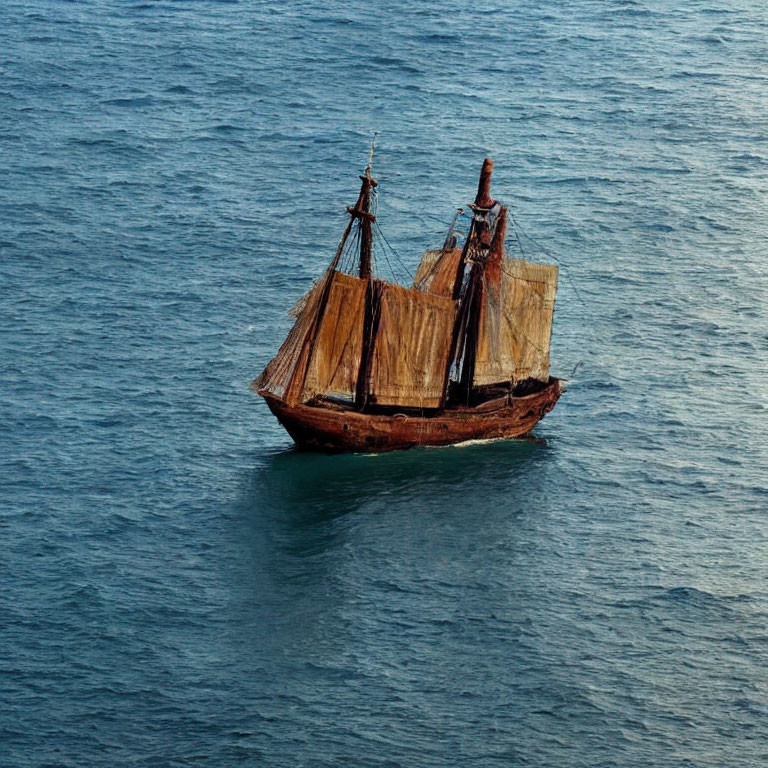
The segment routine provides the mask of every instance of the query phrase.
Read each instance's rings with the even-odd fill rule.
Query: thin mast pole
[[[372,272],[372,215],[370,211],[370,204],[371,188],[373,183],[368,170],[365,175],[361,176],[362,182],[358,217],[360,221],[360,252],[359,273],[360,279],[370,280]]]
[[[361,240],[360,245],[360,277],[367,280],[371,280],[372,242],[372,221],[376,219],[370,212],[370,205],[371,189],[376,187],[377,185],[371,174],[372,161],[374,153],[376,135],[375,133],[371,143],[369,159],[364,173],[361,177],[362,183],[359,210]]]
[[[367,406],[369,398],[370,377],[373,360],[373,350],[378,329],[378,291],[373,279],[372,268],[372,223],[376,220],[370,209],[371,190],[378,185],[371,175],[371,169],[376,135],[373,136],[368,164],[363,175],[361,175],[362,184],[358,206],[354,212],[360,221],[360,253],[359,274],[360,278],[367,281],[363,325],[361,359],[357,377],[354,403],[357,410],[362,410]]]
[[[478,216],[478,209],[490,209],[494,201],[490,194],[490,189],[493,167],[493,161],[489,158],[485,158],[481,171],[474,205],[472,209],[475,213],[464,246],[461,258],[458,263],[456,275],[454,280],[453,295],[454,301],[460,297],[466,263],[470,254],[470,250],[475,244],[475,238],[482,245],[490,245],[490,239],[487,218]]]

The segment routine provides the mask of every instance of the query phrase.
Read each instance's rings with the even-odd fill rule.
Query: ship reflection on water
[[[329,455],[303,452],[293,449],[274,454],[254,473],[253,484],[259,488],[251,497],[262,514],[267,510],[282,517],[286,526],[319,523],[366,508],[403,503],[407,503],[413,513],[440,506],[439,501],[450,497],[456,509],[443,511],[453,514],[470,506],[481,505],[486,493],[477,491],[484,488],[491,496],[495,490],[514,498],[516,486],[527,494],[535,491],[537,474],[544,471],[549,448],[545,438],[528,437],[523,439],[479,443],[378,454]]]
[[[358,727],[356,717],[376,712],[384,702],[400,701],[406,692],[444,668],[473,662],[473,649],[487,630],[506,638],[497,648],[506,654],[512,641],[518,658],[508,673],[514,678],[541,667],[543,652],[533,636],[520,645],[515,638],[530,634],[533,609],[527,596],[538,591],[531,584],[542,577],[541,548],[550,546],[546,475],[556,462],[557,451],[543,439],[531,439],[374,455],[320,455],[289,450],[275,454],[255,470],[242,497],[241,551],[249,563],[232,589],[240,594],[231,619],[233,650],[256,670],[266,665],[281,677],[282,695],[294,704],[299,728],[310,727],[317,712],[328,714],[352,734]],[[462,689],[473,694],[489,676],[484,660],[470,672],[454,672]]]
[[[402,589],[410,578],[441,579],[460,584],[482,578],[482,573],[505,567],[522,525],[533,538],[547,503],[544,478],[556,454],[543,438],[370,455],[323,455],[289,450],[272,455],[253,472],[241,499],[241,546],[247,547],[250,566],[242,584],[243,598],[256,608],[261,626],[288,623],[291,627],[325,613],[322,623],[351,596],[381,593],[383,600],[389,588],[398,589],[396,575],[385,585],[377,584],[383,571],[402,575]],[[501,560],[494,559],[492,552],[506,550]]]

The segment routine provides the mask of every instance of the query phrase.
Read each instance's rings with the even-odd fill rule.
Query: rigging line
[[[393,282],[399,282],[399,275],[397,275],[387,255],[385,248],[382,248],[382,254],[386,262],[390,272]]]
[[[351,231],[352,237],[351,239],[348,237],[343,250],[343,254],[345,255],[349,253],[352,241],[357,234],[357,229],[356,227]]]
[[[523,277],[514,274],[506,270],[502,264],[501,270],[505,275],[511,279],[520,281],[528,283],[533,283],[541,285],[549,285],[549,282],[544,280],[537,280],[530,278]],[[539,296],[540,300],[544,300],[544,296]]]
[[[585,307],[587,306],[570,274],[571,267],[567,263],[548,251],[535,239],[526,233],[515,218],[510,214],[517,237],[517,229],[538,248],[542,253],[556,261],[558,265],[565,267],[566,276],[579,302]],[[520,243],[519,236],[518,243]]]
[[[512,222],[512,230],[513,232],[522,257],[524,258],[525,254],[522,243],[519,236],[518,227],[517,223],[514,219],[510,213],[510,218]]]
[[[380,279],[378,272],[378,262],[377,260],[378,256],[375,250],[375,240],[372,230],[371,237],[371,274],[372,278],[376,279]]]
[[[404,286],[402,287],[409,287],[410,278],[408,274],[404,272],[401,266],[397,262],[391,263],[388,258],[386,263],[388,263],[392,272],[395,282]],[[386,254],[386,250],[382,252]]]
[[[518,221],[510,215],[515,225],[525,237],[529,240],[543,253],[558,262],[568,266],[565,262],[550,252],[536,239],[523,230]]]
[[[436,221],[441,221],[439,222],[444,223],[444,218],[435,214],[429,213],[425,211],[420,211],[416,216],[425,216],[432,219]]]
[[[410,281],[411,276],[410,272],[389,242],[378,224],[377,223],[376,230],[378,234],[389,249],[399,266],[403,270],[403,274],[405,278],[404,282]]]
[[[359,250],[360,234],[359,226],[348,242],[348,246],[343,255],[343,270],[350,273],[354,270],[356,260],[355,255]]]
[[[397,280],[405,287],[411,287],[412,283],[411,273],[407,269],[396,257],[392,265],[393,272],[397,276]]]
[[[341,257],[339,261],[338,267],[340,271],[348,271],[349,260],[349,249],[350,243],[355,239],[355,234],[354,234],[349,238]]]
[[[371,228],[370,253],[371,267],[371,276],[378,279],[376,264],[375,241],[375,225],[378,206],[378,188],[372,187],[369,193],[369,201],[368,212],[374,216]],[[372,143],[371,155],[370,159],[372,160],[373,154],[373,148],[375,141],[376,134],[375,133]],[[360,223],[360,228],[362,232],[363,222],[361,218]],[[367,169],[368,173],[370,169],[370,164]]]
[[[397,261],[404,271],[406,276],[410,279],[412,276],[410,270],[406,266],[395,249],[391,245],[378,224],[378,222],[375,223],[376,229],[384,242],[391,251]]]
[[[349,255],[350,261],[349,272],[353,273],[357,271],[359,267],[359,262],[360,252],[362,245],[362,234],[361,227],[358,225],[353,249],[351,250]],[[373,275],[374,264],[373,258],[371,258],[371,271]]]

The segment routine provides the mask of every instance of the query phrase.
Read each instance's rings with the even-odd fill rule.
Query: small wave
[[[710,44],[717,45],[721,45],[725,43],[725,42],[721,36],[712,34],[706,35],[695,35],[690,38],[689,39]]]
[[[760,701],[760,702],[745,698],[741,698],[734,701],[734,706],[739,710],[762,716],[768,715],[768,708],[764,702]]]
[[[324,17],[319,17],[315,16],[308,19],[312,24],[316,24],[322,26],[334,26],[347,27],[356,23],[353,18],[341,17],[334,17],[330,18]]]
[[[134,97],[124,97],[109,99],[101,103],[108,105],[126,107],[146,106],[154,103],[153,97],[146,95],[148,96]]]
[[[416,38],[419,42],[427,43],[440,42],[456,43],[460,42],[460,38],[453,34],[445,33],[432,33],[425,35],[421,35]]]
[[[711,610],[730,610],[730,606],[745,603],[752,602],[753,598],[748,594],[725,595],[717,595],[708,591],[688,586],[668,588],[656,596],[657,600],[673,602],[682,605]]]
[[[400,67],[405,65],[405,63],[402,59],[384,56],[374,56],[370,59],[370,63],[375,64],[386,66],[396,66]]]
[[[68,143],[89,147],[99,147],[101,146],[110,148],[115,146],[115,142],[113,140],[104,138],[71,138]]]
[[[705,80],[709,79],[714,80],[719,80],[723,78],[722,74],[711,72],[695,71],[687,70],[683,70],[678,72],[673,72],[668,76],[672,79],[692,79]]]
[[[616,179],[604,176],[596,176],[588,175],[586,176],[579,176],[565,177],[557,179],[544,179],[539,183],[550,185],[576,185],[592,183],[623,184],[627,182],[623,179]]]
[[[659,15],[658,13],[647,8],[642,7],[638,4],[632,4],[617,12],[617,15],[639,18],[638,17],[644,18]]]
[[[662,597],[673,600],[679,601],[702,600],[713,600],[715,596],[708,592],[697,589],[693,587],[676,587],[666,590]]]
[[[222,123],[211,127],[209,130],[212,130],[217,132],[226,134],[245,131],[247,129],[241,126],[238,126],[226,123]]]

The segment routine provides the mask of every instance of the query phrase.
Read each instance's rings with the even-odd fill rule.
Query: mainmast
[[[471,259],[473,250],[479,245],[487,248],[490,243],[490,232],[488,226],[488,214],[494,202],[490,194],[490,187],[493,168],[493,161],[489,158],[485,158],[481,171],[475,202],[470,207],[475,214],[472,221],[464,246],[461,258],[458,265],[453,291],[454,301],[460,298],[466,262]]]
[[[462,300],[454,328],[448,366],[446,373],[444,403],[447,399],[450,380],[451,366],[462,359],[462,365],[460,382],[468,397],[474,371],[474,359],[483,289],[482,280],[482,273],[493,235],[490,212],[495,204],[490,191],[493,163],[490,158],[485,158],[481,171],[475,201],[470,207],[474,214],[458,265],[453,288],[453,300]],[[472,264],[469,281],[462,298],[465,268],[468,263]]]
[[[370,209],[371,197],[371,191],[378,186],[377,181],[371,177],[371,167],[374,149],[375,137],[372,142],[368,165],[360,178],[362,182],[358,200],[354,207],[346,207],[352,218],[360,221],[360,247],[359,274],[360,278],[370,280],[372,273],[372,224],[376,218]]]
[[[498,286],[500,282],[506,226],[507,207],[502,206],[495,222],[495,229],[490,247],[483,249],[483,258],[473,264],[465,297],[466,311],[466,320],[464,344],[464,353],[460,380],[461,390],[468,398],[475,376],[475,367],[478,341],[480,334],[480,324],[486,292],[490,284]]]

